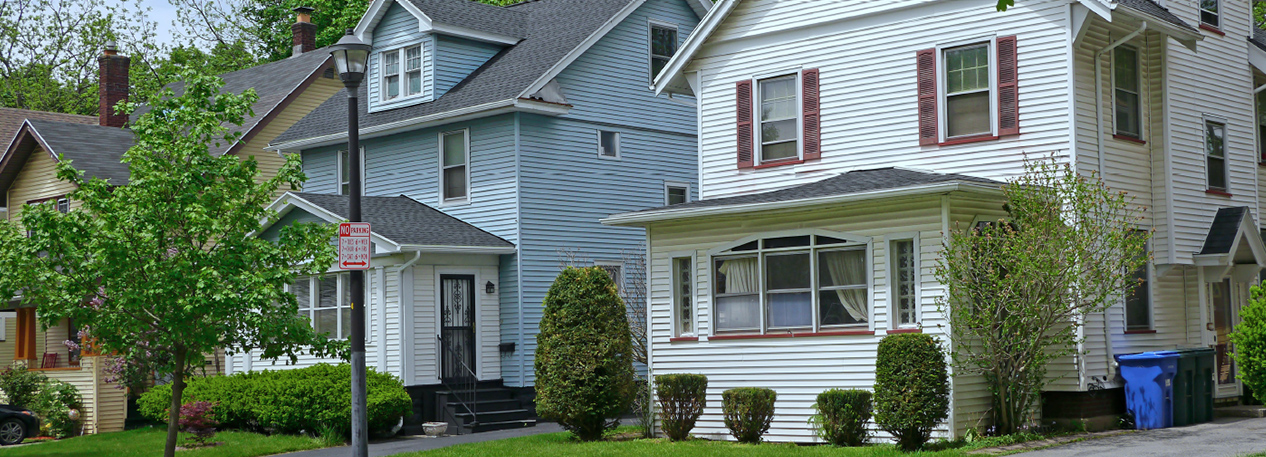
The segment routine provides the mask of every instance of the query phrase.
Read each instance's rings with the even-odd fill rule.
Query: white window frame
[[[1222,20],[1223,5],[1221,0],[1214,0],[1217,10],[1214,14],[1217,20],[1217,24],[1212,24],[1204,21],[1204,12],[1209,11],[1204,9],[1202,0],[1197,0],[1196,5],[1197,7],[1198,23],[1211,27],[1220,31],[1222,28]]]
[[[594,260],[594,266],[601,267],[615,267],[619,269],[619,278],[612,278],[616,286],[618,292],[623,293],[626,281],[626,273],[623,261],[611,260]]]
[[[715,319],[715,308],[716,300],[715,285],[717,281],[715,262],[720,259],[753,257],[758,259],[757,297],[760,308],[759,329],[728,329],[719,331],[715,322],[709,324],[709,336],[721,335],[784,334],[788,331],[781,329],[770,332],[766,318],[765,253],[810,252],[812,326],[810,332],[860,330],[875,331],[875,289],[874,285],[875,269],[874,242],[873,238],[847,233],[815,229],[807,230],[770,231],[754,235],[721,245],[707,251],[706,295],[711,309],[708,315]],[[841,250],[862,250],[865,261],[865,272],[867,295],[867,320],[865,324],[820,325],[819,304],[820,282],[818,276],[818,253]],[[732,249],[754,241],[760,242],[765,239],[801,236],[806,235],[828,237],[847,241],[843,244],[831,244],[819,247],[814,239],[810,247],[795,247],[766,249],[761,242],[756,250],[726,253]]]
[[[951,42],[936,46],[937,89],[938,129],[939,140],[943,142],[951,140],[981,136],[997,136],[998,128],[998,103],[997,98],[998,92],[996,43],[997,35]],[[986,44],[986,53],[989,60],[989,108],[990,130],[986,132],[950,137],[948,133],[948,67],[945,57],[946,51],[957,48],[982,44]]]
[[[803,128],[803,89],[801,67],[789,70],[776,72],[754,76],[752,80],[753,88],[753,126],[755,142],[754,161],[755,165],[776,164],[803,160],[804,135]],[[794,79],[796,94],[795,122],[796,126],[796,156],[766,161],[763,156],[763,150],[764,142],[762,137],[764,121],[761,119],[762,105],[761,81],[788,78]]]
[[[596,129],[597,141],[596,151],[598,158],[610,160],[622,160],[622,132],[611,130],[604,130]],[[615,142],[615,151],[614,155],[607,155],[603,153],[602,138],[604,133],[614,134]]]
[[[379,100],[384,103],[393,103],[422,96],[425,92],[425,53],[425,46],[420,42],[378,52],[376,64],[376,68],[379,91]],[[416,71],[421,81],[419,91],[414,94],[408,94],[408,82],[407,57],[407,51],[415,48],[419,51],[419,66]],[[386,71],[385,57],[393,53],[398,60],[398,72],[392,75],[399,75],[398,85],[399,95],[393,98],[388,98],[387,79],[388,75]]]
[[[670,22],[654,19],[648,19],[647,51],[647,67],[649,75],[649,82],[653,84],[654,80],[657,75],[653,72],[653,62],[655,57],[653,44],[654,36],[654,28],[670,29],[674,31],[677,41],[674,47],[674,53],[680,50],[681,41],[680,30],[678,26]],[[674,55],[670,55],[666,57],[671,60]]]
[[[691,186],[689,182],[668,181],[664,181],[664,205],[670,205],[670,197],[669,190],[672,188],[683,188],[685,191],[685,203],[688,203],[692,201],[691,194]]]
[[[345,162],[350,166],[350,158],[345,161],[343,157],[349,153],[346,149],[336,151],[336,162],[335,166],[336,182],[336,195],[350,195],[350,176],[344,176],[351,173],[349,169],[346,174],[342,167]],[[366,188],[367,186],[365,160],[366,158],[365,149],[362,145],[360,149],[361,193],[362,196],[366,195]],[[343,187],[346,183],[348,190],[344,192]]]
[[[886,259],[887,264],[888,324],[888,329],[900,329],[919,328],[922,321],[922,262],[919,232],[906,232],[886,235]],[[897,266],[894,245],[899,242],[911,242],[914,267],[913,283],[914,305],[914,323],[902,323],[898,321],[900,313],[898,299],[897,276]]]
[[[1112,51],[1111,81],[1112,95],[1113,134],[1134,138],[1141,140],[1144,138],[1144,121],[1143,117],[1144,111],[1143,85],[1142,52],[1140,48],[1130,45],[1122,45]],[[1137,92],[1135,94],[1138,101],[1135,114],[1138,121],[1138,134],[1123,133],[1120,129],[1120,122],[1117,116],[1116,106],[1118,89],[1116,75],[1116,52],[1123,48],[1135,52],[1135,71]]]
[[[439,185],[438,194],[438,200],[441,206],[468,204],[471,200],[472,189],[471,182],[471,140],[469,127],[461,129],[439,132],[437,149],[438,181]],[[452,198],[445,198],[446,176],[445,171],[447,167],[444,164],[444,139],[446,135],[458,133],[464,133],[465,161],[463,165],[465,169],[464,175],[466,190],[464,197]]]
[[[1208,162],[1209,152],[1207,148],[1204,154],[1205,158],[1204,163],[1205,167],[1206,189],[1221,192],[1230,193],[1230,183],[1231,179],[1227,144],[1229,132],[1227,119],[1205,114],[1200,125],[1200,137],[1203,143],[1207,142],[1208,128],[1208,124],[1213,123],[1220,124],[1222,127],[1223,138],[1222,151],[1222,158],[1224,173],[1224,187],[1213,187],[1209,179],[1211,175],[1208,168]]]
[[[334,309],[336,316],[335,324],[336,324],[335,334],[328,338],[335,340],[346,340],[350,335],[342,335],[342,309],[351,307],[349,303],[343,303],[344,289],[350,286],[350,274],[345,272],[339,273],[330,272],[323,275],[299,276],[295,280],[305,279],[309,280],[309,295],[308,308],[306,308],[309,325],[316,331],[315,311],[319,309]],[[334,276],[336,281],[335,302],[335,308],[318,308],[320,293],[320,279],[328,275]],[[285,291],[293,293],[292,284],[286,284]],[[305,307],[298,310],[304,311]]]
[[[672,337],[696,337],[700,335],[699,311],[699,300],[698,259],[695,251],[668,252],[669,262],[670,281],[669,285],[672,291],[670,295],[670,301],[672,308]],[[682,259],[689,259],[690,288],[691,308],[691,328],[689,332],[681,332],[681,312],[679,298],[677,261]]]
[[[1145,245],[1145,255],[1148,255],[1149,261],[1144,265],[1146,278],[1147,282],[1145,292],[1147,297],[1148,321],[1145,327],[1141,325],[1137,328],[1131,328],[1131,323],[1129,320],[1128,297],[1122,297],[1121,302],[1123,315],[1121,320],[1124,324],[1123,331],[1127,333],[1134,331],[1149,331],[1155,329],[1155,307],[1153,287],[1155,283],[1154,271],[1150,257],[1152,245],[1152,241],[1150,238]],[[1136,231],[1147,232],[1145,228],[1136,229]]]
[[[68,199],[64,197],[55,199],[55,209],[59,212],[64,214],[70,212],[70,203]],[[63,205],[66,208],[63,212]]]

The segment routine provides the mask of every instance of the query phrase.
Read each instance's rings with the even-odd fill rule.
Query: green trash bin
[[[1174,382],[1174,402],[1173,406],[1174,426],[1183,426],[1213,421],[1214,370],[1215,350],[1208,348],[1178,349],[1178,369]]]

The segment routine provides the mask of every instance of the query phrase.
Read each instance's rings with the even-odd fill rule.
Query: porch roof
[[[1195,257],[1197,265],[1216,266],[1239,264],[1256,264],[1266,268],[1266,246],[1263,242],[1262,235],[1257,229],[1250,211],[1248,207],[1224,207],[1218,209],[1211,224],[1202,249]],[[1242,251],[1240,243],[1247,243],[1247,250],[1245,254],[1237,256]],[[1250,252],[1252,258],[1248,258]]]
[[[986,192],[997,192],[1004,183],[996,180],[954,173],[938,173],[893,167],[851,171],[815,182],[774,191],[729,197],[703,200],[613,215],[602,221],[610,225],[633,225],[637,223],[700,216],[832,203],[842,200],[858,200],[924,193],[947,192],[972,188]]]

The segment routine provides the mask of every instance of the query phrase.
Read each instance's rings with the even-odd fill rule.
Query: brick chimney
[[[128,97],[129,85],[129,74],[130,58],[118,55],[116,44],[112,41],[107,43],[102,55],[98,60],[100,72],[99,91],[99,122],[100,126],[124,127],[128,120],[128,115],[116,113],[115,106],[121,101],[126,101]]]
[[[316,27],[311,21],[311,14],[315,9],[308,7],[298,7],[293,10],[296,12],[296,21],[292,26],[292,55],[297,55],[310,52],[316,49],[315,43]]]

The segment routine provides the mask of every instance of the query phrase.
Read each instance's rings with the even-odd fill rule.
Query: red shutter
[[[937,96],[936,49],[917,51],[918,118],[919,122],[919,145],[937,145],[939,141],[939,134]]]
[[[738,168],[750,168],[754,166],[753,159],[754,137],[753,114],[753,85],[751,80],[745,80],[737,83],[737,101],[736,105],[737,111],[737,160]]]
[[[1017,42],[1015,36],[997,37],[998,87],[999,91],[998,108],[998,136],[1019,135],[1018,110]]]
[[[802,105],[803,115],[804,148],[803,155],[804,160],[820,159],[821,155],[820,107],[819,74],[819,69],[809,69],[802,72],[802,85],[803,101]]]

